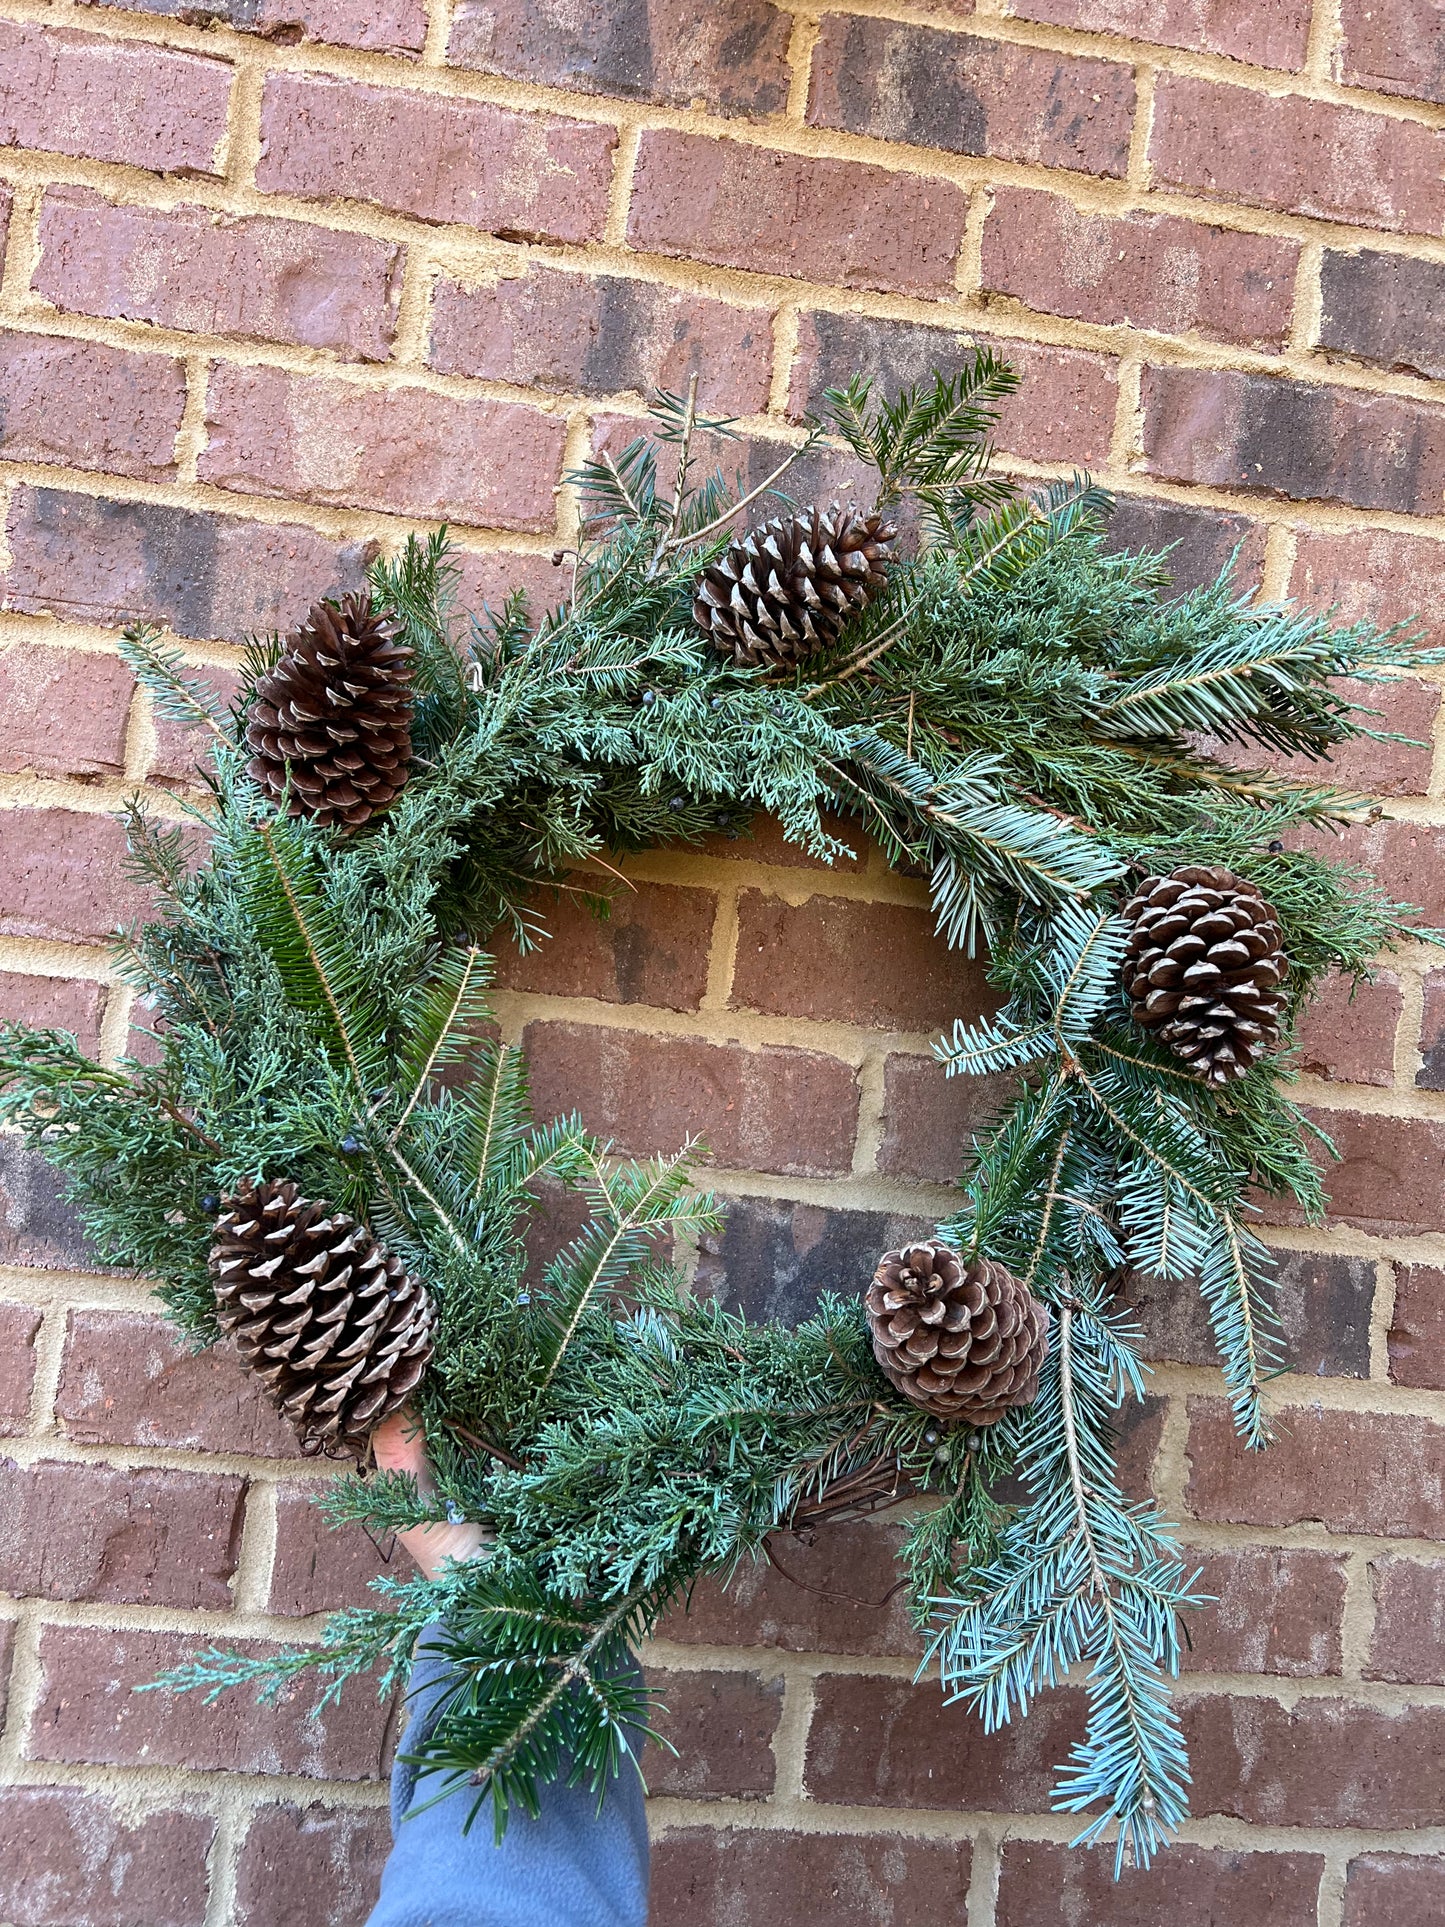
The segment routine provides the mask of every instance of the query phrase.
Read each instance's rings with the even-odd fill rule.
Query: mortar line
[[[727,1011],[732,992],[736,964],[739,933],[739,886],[724,884],[717,889],[713,922],[708,946],[706,986],[698,1006],[699,1010],[722,1013]]]
[[[245,1497],[241,1539],[232,1580],[233,1611],[256,1617],[273,1617],[269,1610],[269,1599],[273,1580],[278,1536],[277,1485],[276,1481],[256,1481],[248,1483]]]
[[[821,29],[821,21],[816,11],[796,5],[792,11],[792,25],[786,57],[790,78],[784,117],[787,121],[801,127],[807,125],[807,110],[810,90],[812,57]]]
[[[1376,1606],[1372,1567],[1372,1554],[1355,1550],[1344,1559],[1346,1585],[1340,1627],[1342,1680],[1355,1689],[1372,1684],[1367,1680],[1366,1672],[1374,1630]]]
[[[973,1836],[970,1878],[965,1908],[966,1927],[995,1927],[997,1905],[1002,1867],[1002,1851],[1010,1830],[1008,1820],[1001,1820],[997,1827],[983,1825]]]
[[[1342,1927],[1344,1916],[1345,1890],[1350,1849],[1331,1846],[1326,1848],[1317,1898],[1316,1927]]]
[[[1368,1336],[1369,1354],[1369,1376],[1371,1381],[1389,1385],[1392,1375],[1389,1348],[1389,1335],[1393,1325],[1398,1284],[1398,1267],[1387,1258],[1379,1258],[1375,1265],[1375,1289],[1372,1297]]]

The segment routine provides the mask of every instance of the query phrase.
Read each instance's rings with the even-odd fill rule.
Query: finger
[[[419,1422],[410,1407],[404,1407],[384,1421],[372,1434],[372,1450],[378,1470],[408,1474],[417,1480],[419,1489],[425,1490],[431,1483],[424,1436]]]

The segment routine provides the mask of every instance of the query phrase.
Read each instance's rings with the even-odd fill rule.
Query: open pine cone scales
[[[1123,970],[1135,1020],[1150,1030],[1201,1079],[1218,1087],[1242,1076],[1279,1041],[1287,964],[1279,922],[1254,885],[1219,866],[1192,866],[1144,882],[1122,913],[1133,925]]]
[[[435,1314],[427,1289],[363,1225],[323,1201],[307,1200],[290,1181],[269,1180],[258,1186],[247,1183],[222,1203],[209,1260],[221,1328],[237,1342],[243,1363],[261,1379],[269,1397],[298,1433],[303,1453],[362,1459],[372,1429],[401,1406],[420,1379],[431,1356]]]
[[[321,825],[356,829],[393,802],[406,783],[410,761],[413,706],[411,651],[396,644],[391,623],[372,613],[367,596],[353,593],[338,606],[323,602],[313,606],[302,626],[287,637],[285,650],[272,672],[259,679],[246,730],[249,776],[277,801],[290,790],[289,814],[309,817]]]
[[[733,542],[723,556],[703,571],[694,600],[694,617],[717,649],[742,666],[791,665],[834,643],[846,619],[866,607],[886,581],[885,552],[897,533],[881,516],[833,504],[826,510],[810,507],[792,516],[776,518]]]
[[[885,1254],[864,1297],[875,1357],[894,1388],[937,1417],[981,1427],[995,1423],[1011,1407],[1030,1404],[1037,1395],[1040,1370],[1048,1349],[1048,1311],[1004,1266],[982,1257],[967,1261],[945,1244],[925,1242]]]

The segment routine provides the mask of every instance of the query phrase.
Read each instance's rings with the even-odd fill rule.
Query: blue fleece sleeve
[[[495,1844],[489,1809],[482,1812],[468,1834],[462,1830],[475,1790],[463,1787],[419,1813],[416,1770],[398,1762],[392,1773],[391,1808],[393,1847],[383,1872],[380,1895],[366,1927],[645,1927],[648,1907],[648,1846],[641,1777],[629,1762],[608,1788],[601,1810],[588,1787],[554,1783],[542,1789],[539,1819],[514,1811],[501,1844]],[[446,1666],[428,1653],[425,1633],[412,1671],[409,1723],[402,1747],[411,1752],[429,1728]],[[420,1804],[430,1797],[423,1782]]]

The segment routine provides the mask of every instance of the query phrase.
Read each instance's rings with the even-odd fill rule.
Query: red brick
[[[529,611],[534,622],[565,598],[570,590],[570,568],[552,563],[550,556],[495,550],[479,553],[458,550],[453,559],[459,571],[458,606],[481,617],[483,603],[499,612],[509,594],[519,589],[527,595]]]
[[[702,1236],[694,1288],[755,1320],[776,1319],[792,1325],[814,1314],[822,1293],[860,1294],[874,1271],[880,1253],[932,1234],[933,1220],[918,1213],[846,1210],[773,1198],[737,1197],[727,1200],[723,1233]]]
[[[1322,266],[1322,309],[1318,340],[1322,349],[1432,379],[1445,375],[1445,339],[1439,318],[1445,306],[1445,265],[1369,250],[1356,253],[1326,251]]]
[[[1178,1843],[1146,1870],[1130,1867],[1115,1881],[1112,1845],[1082,1850],[1048,1842],[1008,1841],[1004,1848],[997,1903],[997,1927],[1038,1927],[1045,1921],[1108,1923],[1108,1927],[1155,1927],[1166,1919],[1172,1927],[1315,1927],[1317,1892],[1325,1861],[1317,1854],[1214,1850]]]
[[[1445,488],[1445,411],[1428,404],[1392,396],[1351,393],[1269,376],[1182,368],[1147,368],[1143,380],[1143,468],[1169,480],[1261,491],[1294,499],[1320,498],[1404,513],[1437,514]]]
[[[1435,1390],[1445,1390],[1445,1272],[1427,1265],[1409,1264],[1397,1268],[1397,1287],[1388,1339],[1391,1378],[1395,1383]]]
[[[0,771],[79,776],[121,773],[124,767],[126,732],[133,679],[119,657],[69,651],[18,642],[0,646]]]
[[[1288,1709],[1271,1699],[1224,1696],[1183,1701],[1181,1712],[1193,1770],[1191,1810],[1196,1818],[1218,1813],[1260,1825],[1400,1828],[1435,1825],[1445,1796],[1445,1707],[1408,1706],[1392,1712],[1339,1699],[1304,1698]]]
[[[1223,1522],[1278,1526],[1317,1521],[1332,1530],[1388,1536],[1428,1536],[1437,1528],[1445,1476],[1445,1428],[1415,1417],[1292,1407],[1277,1415],[1275,1443],[1263,1454],[1248,1452],[1235,1435],[1228,1407],[1222,1400],[1192,1399],[1190,1405],[1188,1502],[1195,1517]]]
[[[1437,233],[1445,216],[1445,182],[1440,175],[1436,131],[1414,123],[1295,96],[1272,97],[1252,90],[1176,75],[1159,76],[1149,154],[1154,182],[1218,198],[1384,229]]]
[[[273,1458],[299,1457],[293,1435],[229,1352],[220,1348],[193,1354],[166,1320],[145,1312],[93,1310],[71,1312],[55,1409],[66,1437],[80,1444],[112,1444],[204,1450]]]
[[[5,584],[5,607],[26,612],[52,612],[67,620],[115,625],[132,620],[162,621],[183,637],[238,641],[250,633],[290,627],[313,601],[360,587],[370,552],[365,543],[340,544],[298,524],[272,525],[153,503],[108,501],[66,491],[22,485],[13,492],[8,536],[12,562]]]
[[[97,1054],[99,1047],[99,1027],[106,996],[105,986],[97,981],[0,971],[0,1022],[22,1023],[41,1029],[56,1029],[70,1032],[89,1055]]]
[[[654,1845],[650,1927],[741,1927],[744,1922],[788,1922],[790,1927],[932,1927],[957,1927],[965,1915],[972,1851],[967,1841],[917,1839],[898,1834],[858,1836],[780,1831],[748,1831],[696,1828],[669,1828]]]
[[[751,1049],[678,1037],[654,1037],[575,1023],[530,1023],[525,1034],[535,1113],[544,1118],[578,1109],[589,1127],[636,1156],[675,1152],[690,1134],[700,1134],[717,1162],[735,1168],[815,1176],[843,1174],[850,1168],[859,1100],[854,1071],[833,1057],[780,1045]]]
[[[1325,1163],[1324,1172],[1330,1217],[1385,1236],[1404,1231],[1445,1229],[1445,1199],[1440,1194],[1439,1175],[1445,1152],[1445,1125],[1423,1120],[1360,1115],[1334,1110],[1312,1112],[1312,1120],[1327,1132],[1339,1153],[1338,1161]]]
[[[1171,551],[1164,561],[1176,592],[1214,582],[1232,564],[1232,580],[1242,592],[1258,587],[1263,560],[1265,533],[1262,525],[1244,516],[1141,497],[1119,496],[1108,527],[1108,547],[1115,550]]]
[[[1108,176],[1122,176],[1126,169],[1135,98],[1132,68],[1120,62],[1062,55],[1056,52],[873,18],[828,15],[814,54],[808,121],[890,141]]]
[[[1375,1260],[1339,1254],[1278,1250],[1273,1292],[1284,1329],[1286,1355],[1292,1372],[1320,1376],[1367,1378],[1370,1371],[1370,1323],[1375,1287]],[[1212,1366],[1218,1363],[1217,1347],[1197,1278],[1170,1281],[1136,1278],[1126,1282],[1127,1301],[1143,1329],[1146,1358]]]
[[[330,350],[348,358],[384,360],[391,350],[403,250],[394,244],[290,221],[224,216],[203,209],[118,206],[85,189],[60,187],[46,193],[40,216],[40,260],[31,285],[63,311],[148,323],[189,332],[274,340]]]
[[[236,1878],[235,1927],[314,1927],[323,1920],[331,1927],[362,1927],[374,1904],[391,1839],[386,1814],[375,1811],[350,1812],[318,1806],[306,1807],[289,1804],[258,1808],[242,1844]]]
[[[1339,57],[1341,78],[1347,83],[1394,95],[1438,102],[1445,101],[1445,46],[1441,39],[1439,11],[1433,0],[1394,0],[1386,7],[1377,0],[1342,0],[1343,39]]]
[[[1335,691],[1364,713],[1354,719],[1369,729],[1391,732],[1412,740],[1405,742],[1380,741],[1363,736],[1347,740],[1326,759],[1267,753],[1254,746],[1210,745],[1214,753],[1241,766],[1265,766],[1298,780],[1330,783],[1345,789],[1382,796],[1423,795],[1428,789],[1432,764],[1432,741],[1440,700],[1439,688],[1404,676],[1387,682],[1341,677],[1333,683]]]
[[[269,75],[263,97],[258,188],[325,201],[336,198],[368,202],[432,222],[457,223],[510,237],[578,243],[600,237],[606,213],[615,131],[605,126],[513,111],[496,105],[321,77],[287,73]]]
[[[0,1589],[17,1596],[227,1610],[232,1602],[230,1587],[239,1548],[245,1487],[239,1477],[139,1468],[133,1470],[45,1461],[23,1467],[0,1458],[5,1503],[0,1509]]]
[[[317,1717],[311,1717],[319,1683],[303,1679],[292,1685],[275,1705],[259,1705],[252,1687],[233,1688],[207,1707],[198,1695],[135,1690],[192,1658],[205,1641],[200,1633],[169,1633],[49,1625],[40,1640],[42,1685],[27,1744],[31,1759],[98,1765],[184,1766],[189,1769],[359,1781],[379,1779],[384,1772],[390,1712],[362,1682]],[[236,1652],[259,1657],[274,1649],[259,1641],[235,1642]]]
[[[1314,607],[1335,608],[1341,620],[1370,620],[1382,626],[1417,619],[1430,641],[1445,643],[1445,619],[1439,612],[1445,608],[1445,544],[1386,531],[1301,532],[1289,592]]]
[[[78,342],[21,333],[0,334],[0,452],[5,459],[79,467],[146,480],[169,480],[175,473],[174,445],[185,402],[185,383],[181,364],[170,357],[133,353],[92,342]]]
[[[658,389],[685,394],[692,374],[699,375],[699,401],[731,415],[754,414],[766,408],[771,374],[772,340],[770,310],[735,307],[722,301],[620,276],[590,276],[533,268],[527,274],[471,290],[443,277],[433,296],[430,364],[443,371],[562,390],[601,394],[631,390],[647,396]]]
[[[100,1269],[83,1234],[77,1213],[64,1197],[64,1182],[58,1170],[46,1160],[38,1148],[11,1133],[0,1134],[0,1264],[91,1272]]]
[[[1311,15],[1310,0],[1260,0],[1244,9],[1233,0],[1012,0],[1011,13],[1020,19],[1149,41],[1232,58],[1254,64],[1296,70],[1304,63]]]
[[[1348,825],[1336,835],[1323,832],[1299,839],[1301,845],[1331,860],[1362,869],[1376,881],[1389,897],[1415,905],[1431,925],[1445,921],[1445,873],[1441,866],[1445,838],[1438,829],[1409,821],[1387,819],[1373,823]]]
[[[1289,330],[1299,243],[1215,228],[1181,218],[1135,211],[1119,217],[1082,212],[1061,197],[1028,189],[996,187],[984,229],[980,286],[986,295],[1007,295],[1038,311],[1106,325],[1124,324],[1176,334],[1195,332],[1267,348],[1283,345]]]
[[[201,478],[223,488],[343,506],[365,506],[476,525],[523,529],[551,528],[555,518],[553,488],[560,475],[564,421],[532,409],[489,401],[459,400],[412,387],[383,391],[260,367],[218,369],[208,392],[208,444],[199,464]]]
[[[725,113],[768,115],[785,108],[789,87],[790,17],[769,0],[718,0],[704,9],[659,9],[642,0],[614,0],[610,6],[577,6],[568,0],[462,0],[456,11],[447,53],[449,64],[515,79],[617,97],[645,99],[682,107],[697,103]]]
[[[193,24],[225,23],[239,31],[250,31],[289,44],[302,39],[385,53],[420,53],[428,27],[424,0],[199,0],[199,5],[187,0],[82,0],[87,4],[179,17]]]
[[[844,286],[929,295],[950,293],[966,210],[964,192],[944,180],[900,174],[857,162],[788,154],[666,130],[648,130],[642,133],[627,238],[636,248],[770,274],[793,276]]]
[[[951,1183],[959,1179],[974,1132],[983,1132],[1017,1095],[1018,1084],[1010,1075],[946,1078],[935,1059],[891,1054],[885,1060],[884,1129],[877,1155],[877,1168],[885,1174],[923,1182]]]
[[[1310,1074],[1337,1081],[1388,1087],[1392,1083],[1394,1042],[1403,1003],[1399,979],[1393,972],[1381,970],[1374,982],[1354,985],[1337,973],[1327,977],[1301,1016],[1297,1040],[1301,1068]]]
[[[1336,1554],[1299,1548],[1235,1547],[1207,1551],[1185,1545],[1182,1554],[1187,1567],[1197,1562],[1202,1569],[1197,1588],[1216,1602],[1189,1616],[1187,1623],[1191,1644],[1182,1657],[1186,1670],[1236,1674],[1275,1674],[1310,1678],[1341,1673],[1341,1623],[1346,1587],[1345,1562]]]
[[[382,1537],[380,1549],[357,1523],[331,1528],[315,1500],[330,1481],[313,1484],[286,1484],[276,1487],[276,1543],[267,1608],[268,1612],[294,1618],[356,1606],[378,1607],[378,1595],[369,1588],[368,1581],[384,1572],[394,1576],[407,1570],[406,1557],[391,1534]]]
[[[0,22],[0,146],[27,147],[163,172],[218,174],[225,137],[232,70],[226,62],[195,54],[32,25]]]
[[[144,1921],[147,1927],[203,1927],[208,1895],[207,1865],[216,1826],[210,1815],[162,1806],[141,1816],[129,1805],[77,1789],[10,1786],[0,1796],[0,1915],[15,1927],[114,1927]]]
[[[868,1655],[919,1657],[922,1643],[911,1625],[896,1558],[903,1529],[879,1518],[832,1525],[816,1534],[775,1533],[770,1541],[778,1563],[766,1558],[743,1564],[726,1588],[714,1579],[702,1579],[683,1607],[675,1608],[659,1630],[663,1638],[686,1644],[721,1644],[805,1653],[816,1651]]]
[[[24,1431],[28,1421],[35,1366],[34,1343],[42,1322],[42,1312],[28,1305],[0,1300],[0,1436],[9,1436]]]
[[[147,772],[148,781],[175,788],[191,787],[197,782],[201,768],[209,766],[211,750],[215,740],[205,726],[175,721],[159,713],[152,707],[151,718],[154,729],[155,747]],[[241,686],[239,672],[215,667],[189,670],[191,680],[209,692],[210,699],[224,719]],[[298,609],[295,614],[298,619],[302,612]]]
[[[646,1767],[649,1792],[695,1799],[765,1799],[773,1790],[775,1766],[771,1743],[782,1709],[783,1681],[757,1672],[687,1672],[649,1668],[648,1684],[661,1698],[651,1723],[659,1735],[677,1749],[676,1755],[659,1747],[648,1752]]]
[[[717,902],[711,891],[641,882],[632,888],[616,887],[607,919],[598,919],[574,893],[561,893],[553,904],[542,898],[537,907],[551,937],[523,957],[509,940],[497,949],[497,983],[501,988],[695,1011],[707,987],[708,955]],[[577,888],[609,887],[608,878],[577,872],[573,878]]]
[[[811,869],[821,877],[839,873],[861,873],[870,842],[857,823],[822,812],[823,829],[854,854],[837,856],[828,864],[786,838],[776,818],[761,812],[748,824],[739,823],[735,829],[706,838],[701,847],[705,855],[792,869]]]
[[[1366,1854],[1350,1862],[1347,1876],[1343,1927],[1436,1927],[1445,1912],[1445,1862],[1438,1857],[1379,1854]]]
[[[1409,1683],[1445,1684],[1445,1561],[1421,1561],[1388,1555],[1370,1563],[1370,1581],[1375,1611],[1365,1676]]]
[[[145,893],[125,872],[126,850],[124,829],[117,818],[69,811],[16,809],[5,813],[5,835],[0,840],[0,935],[95,943],[109,938],[116,926],[143,913],[147,900]]]

